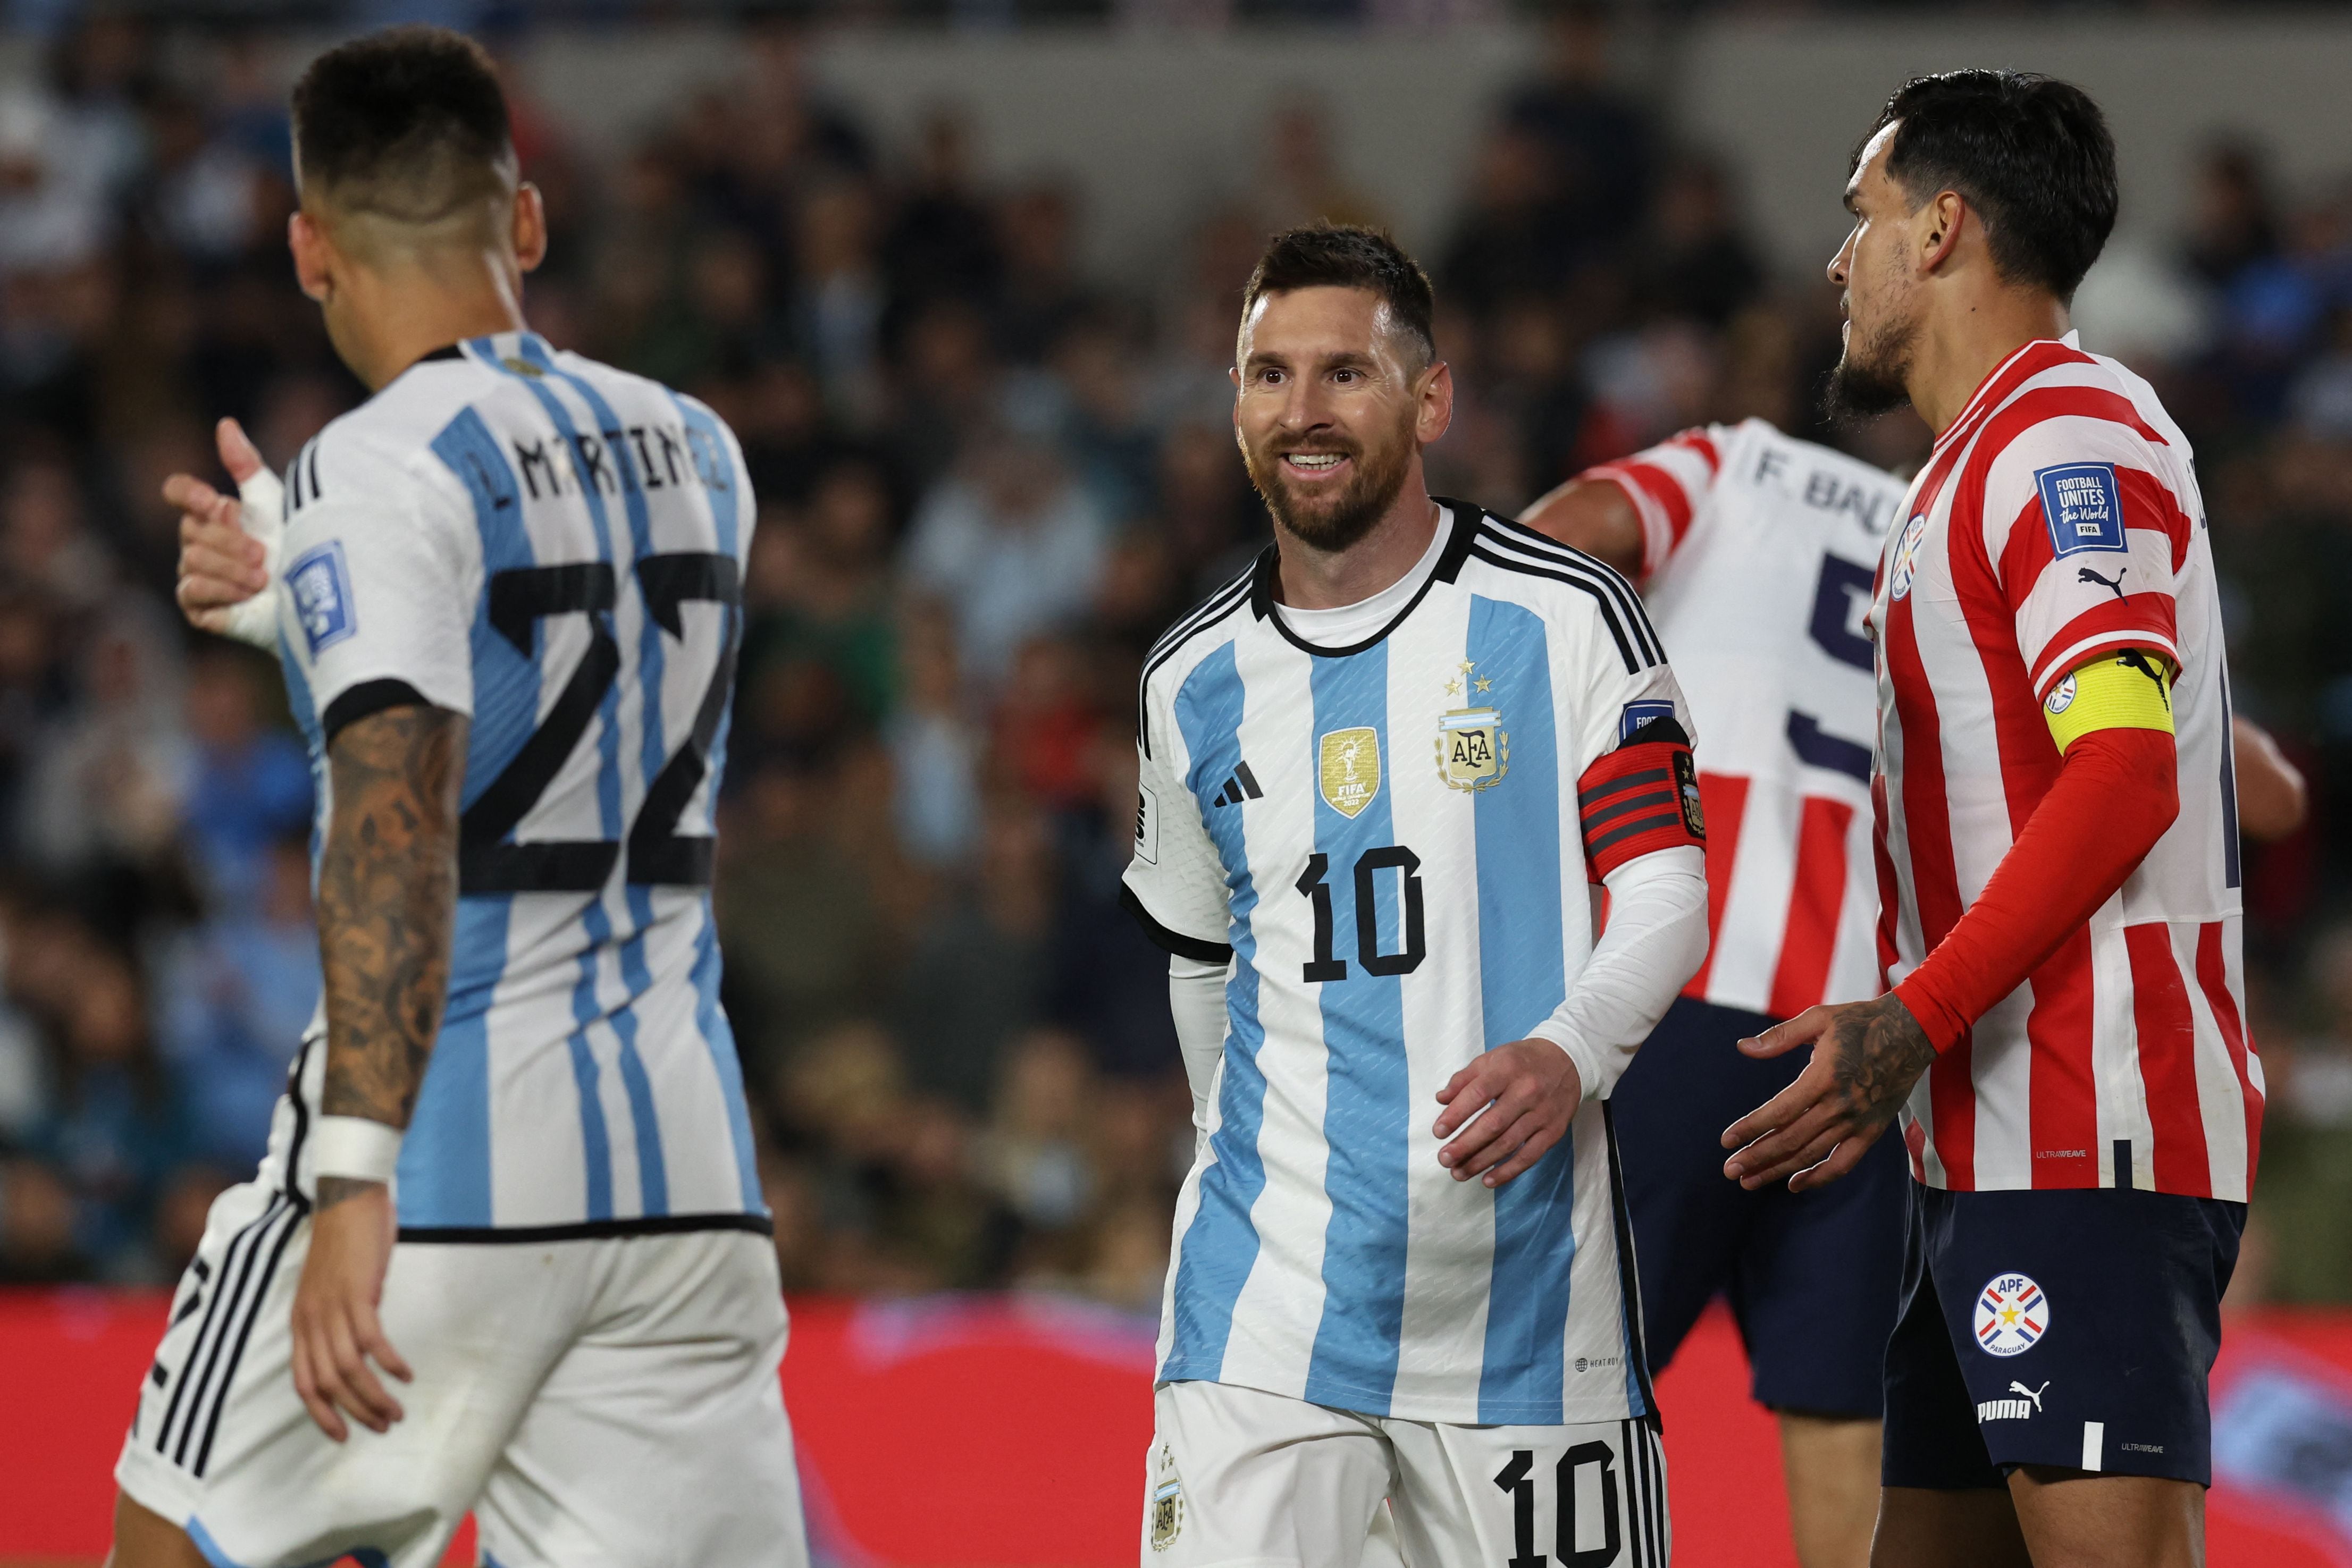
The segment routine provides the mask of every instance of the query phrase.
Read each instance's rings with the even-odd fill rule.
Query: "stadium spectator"
[[[184,808],[194,865],[203,894],[215,910],[234,910],[273,896],[271,879],[282,870],[268,852],[290,834],[308,835],[313,801],[311,776],[303,747],[287,730],[264,726],[262,682],[275,674],[257,664],[246,651],[224,645],[202,648],[188,662],[185,704],[192,753],[190,777]],[[289,916],[299,925],[310,918],[306,903]]]
[[[1056,444],[1062,409],[1051,384],[1032,380],[1008,386],[988,424],[971,433],[955,472],[935,486],[918,507],[908,543],[905,569],[908,587],[945,603],[954,616],[960,657],[966,674],[982,692],[998,690],[1023,640],[1080,616],[1088,605],[1100,577],[1109,528],[1094,497],[1073,478]]]
[[[158,1044],[189,1116],[192,1152],[223,1170],[240,1171],[257,1164],[268,1140],[273,1109],[286,1084],[288,1068],[312,1019],[320,993],[320,956],[310,895],[308,828],[307,824],[247,850],[236,889],[215,901],[208,917],[175,943],[159,962]]]

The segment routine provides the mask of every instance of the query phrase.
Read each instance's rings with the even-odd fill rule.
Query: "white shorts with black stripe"
[[[1563,1568],[1666,1568],[1671,1552],[1664,1454],[1654,1427],[1642,1420],[1545,1426],[1468,1426],[1365,1416],[1240,1386],[1202,1382],[1163,1383],[1155,1393],[1156,1430],[1148,1457],[1140,1555],[1141,1568],[1436,1568],[1548,1561]]]
[[[503,1568],[692,1563],[718,1568],[801,1568],[807,1563],[793,1448],[777,1376],[787,1332],[772,1246],[764,1236],[736,1229],[465,1243],[402,1241],[394,1248],[380,1313],[386,1334],[416,1375],[393,1388],[406,1416],[381,1437],[357,1426],[340,1446],[318,1429],[293,1390],[289,1310],[310,1238],[307,1204],[261,1179],[223,1194],[185,1276],[115,1472],[131,1499],[183,1528],[218,1568],[291,1568],[354,1554],[370,1568],[423,1568],[438,1563],[464,1515],[475,1511],[486,1560]]]

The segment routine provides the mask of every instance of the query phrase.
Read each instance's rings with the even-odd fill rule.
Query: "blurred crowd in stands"
[[[0,0],[0,27],[45,31],[69,26],[95,10],[134,11],[155,16],[252,22],[281,20],[358,27],[419,19],[471,30],[552,21],[615,26],[668,23],[686,17],[779,16],[803,22],[977,28],[1102,23],[1189,29],[1258,25],[1417,28],[1542,17],[1576,0]],[[1654,23],[1670,24],[1698,16],[1747,13],[1778,18],[1808,14],[1969,13],[1998,15],[2032,10],[2027,0],[1617,0],[1618,9]],[[2069,10],[2174,15],[2221,11],[2233,0],[2074,0]]]
[[[1059,183],[1001,184],[951,106],[890,145],[814,88],[793,31],[753,26],[736,68],[619,161],[595,167],[517,89],[518,141],[554,228],[529,308],[551,340],[694,391],[740,433],[761,501],[715,897],[785,1278],[797,1290],[1061,1287],[1139,1309],[1156,1302],[1191,1127],[1159,954],[1117,906],[1134,797],[1133,689],[1143,652],[1188,603],[1245,564],[1268,534],[1231,441],[1227,377],[1240,287],[1269,230],[1318,217],[1381,222],[1379,201],[1342,181],[1314,105],[1274,107],[1258,170],[1150,275],[1096,276],[1080,264],[1083,212]],[[312,785],[269,660],[184,630],[171,602],[176,524],[157,486],[174,469],[213,474],[210,421],[233,414],[278,463],[362,392],[336,363],[283,254],[289,143],[276,82],[250,36],[184,37],[169,58],[148,26],[99,20],[60,33],[43,75],[0,91],[0,1280],[159,1282],[192,1251],[210,1196],[249,1173],[319,988],[306,861]],[[2274,190],[2258,147],[2224,145],[2195,169],[2196,220],[2126,286],[2170,303],[2168,340],[2138,359],[2197,441],[2231,622],[2237,698],[2314,778],[2315,826],[2247,859],[2253,1020],[2273,1089],[2248,1292],[2352,1298],[2352,926],[2345,821],[2352,723],[2352,190]],[[1758,416],[1902,465],[1927,445],[1907,413],[1854,434],[1821,428],[1813,392],[1837,350],[1835,296],[1814,276],[1772,276],[1719,169],[1606,83],[1594,27],[1564,24],[1524,85],[1496,104],[1447,235],[1427,251],[1461,403],[1432,461],[1433,488],[1509,512],[1579,468],[1696,422]]]

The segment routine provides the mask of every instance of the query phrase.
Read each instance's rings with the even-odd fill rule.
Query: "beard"
[[[1825,382],[1822,401],[1823,415],[1833,425],[1849,429],[1907,405],[1909,398],[1906,384],[1911,366],[1916,332],[1916,322],[1907,321],[1887,326],[1859,340],[1850,327],[1844,353]]]
[[[1326,436],[1313,444],[1313,452],[1340,454],[1352,461],[1354,476],[1336,497],[1313,500],[1295,494],[1284,474],[1281,459],[1292,447],[1244,448],[1247,476],[1280,528],[1313,549],[1332,554],[1344,550],[1363,538],[1392,506],[1407,477],[1414,447],[1410,424],[1404,424],[1387,442],[1374,447],[1343,437]]]

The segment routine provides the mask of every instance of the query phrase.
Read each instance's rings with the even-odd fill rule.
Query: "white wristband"
[[[316,1178],[332,1177],[384,1183],[392,1181],[404,1135],[402,1130],[379,1122],[354,1116],[327,1115],[320,1118],[313,1140],[313,1172]]]

